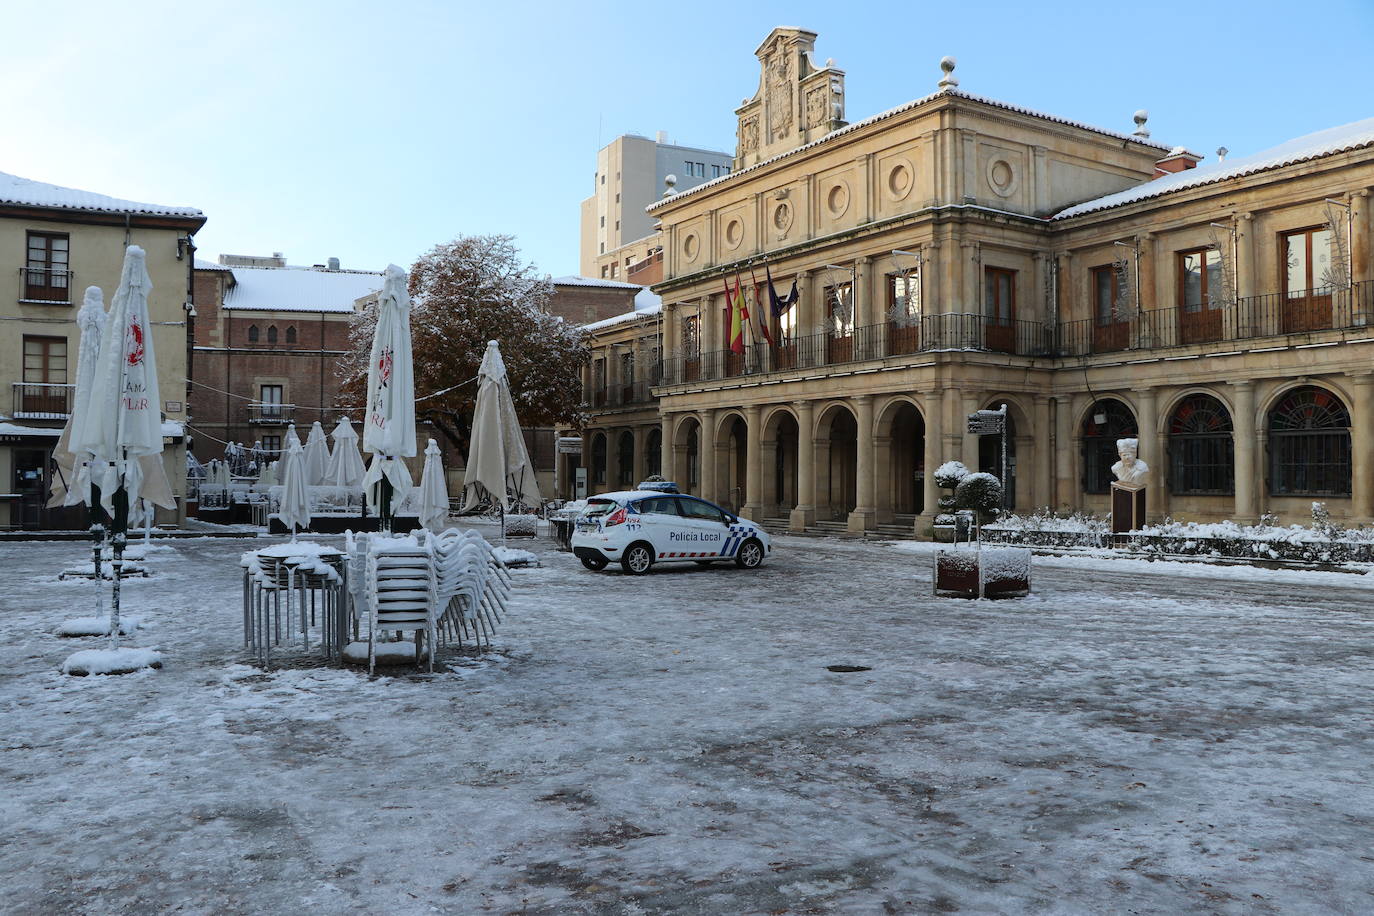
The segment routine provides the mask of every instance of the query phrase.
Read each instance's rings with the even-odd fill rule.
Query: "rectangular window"
[[[1179,299],[1182,310],[1188,314],[1196,314],[1205,310],[1219,307],[1221,303],[1214,303],[1213,298],[1221,291],[1222,283],[1220,276],[1222,267],[1220,252],[1209,249],[1199,249],[1194,251],[1180,252],[1178,256],[1179,274]]]
[[[618,271],[618,264],[613,262],[610,266],[610,274],[611,278],[616,278]]]
[[[690,359],[698,357],[700,353],[700,321],[699,316],[685,316],[682,320],[681,332],[682,336],[682,351],[684,356]]]
[[[27,235],[24,292],[24,298],[31,301],[70,303],[70,243],[68,234],[30,231]]]
[[[1332,244],[1331,231],[1327,228],[1321,227],[1287,233],[1282,236],[1282,251],[1286,259],[1285,291],[1288,298],[1306,298],[1312,293],[1329,293],[1329,287],[1336,285],[1341,280],[1333,275],[1331,253]]]
[[[888,354],[893,355],[916,353],[920,348],[921,318],[921,289],[920,270],[916,268],[905,274],[892,274],[887,276],[887,293]]]
[[[605,219],[604,215],[599,217],[599,227],[604,229],[605,225]]]
[[[614,224],[614,228],[617,233],[620,229],[620,221],[616,220]]]
[[[832,337],[839,338],[852,337],[854,330],[854,308],[852,283],[845,282],[824,288],[824,299],[827,309],[828,326]]]
[[[608,265],[602,265],[601,270],[601,277],[605,279],[608,275],[608,269],[609,271]]]
[[[280,452],[281,448],[281,435],[272,434],[262,436],[261,441],[264,450],[270,453]],[[270,455],[268,460],[275,460],[276,455]]]
[[[67,339],[63,337],[48,337],[26,336],[23,339],[23,381],[27,383],[48,384],[67,384]]]

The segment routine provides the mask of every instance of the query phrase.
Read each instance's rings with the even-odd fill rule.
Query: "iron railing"
[[[19,301],[48,304],[70,305],[73,272],[65,269],[20,267],[19,272]]]
[[[662,382],[658,366],[654,366],[651,371],[641,374],[629,382],[606,385],[594,385],[587,393],[586,400],[592,407],[617,407],[632,406],[651,403],[655,400],[651,389]]]
[[[1322,331],[1374,327],[1374,282],[1364,281],[1345,288],[1325,288],[1289,293],[1273,293],[1239,299],[1232,304],[1189,311],[1179,306],[1142,311],[1115,321],[1088,319],[1058,322],[990,320],[981,314],[959,313],[927,315],[904,326],[890,323],[855,328],[845,334],[823,332],[784,338],[776,345],[752,345],[739,352],[719,350],[671,358],[662,363],[660,385],[710,381],[946,351],[976,351],[1055,359],[1134,350],[1151,350],[1210,344],[1225,346],[1234,341]]]
[[[67,419],[71,411],[71,400],[75,385],[69,384],[12,382],[13,396],[13,416],[17,419]]]
[[[285,425],[293,422],[295,405],[289,404],[263,403],[251,403],[244,406],[244,419],[248,424],[259,425]]]

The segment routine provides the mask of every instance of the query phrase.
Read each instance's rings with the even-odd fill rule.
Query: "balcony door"
[[[1221,340],[1224,332],[1221,295],[1223,286],[1221,275],[1222,266],[1220,253],[1209,248],[1178,253],[1178,295],[1181,343],[1197,343]]]
[[[23,337],[23,380],[17,409],[26,416],[48,415],[65,416],[68,410],[67,365],[67,339],[62,337],[27,336]]]
[[[1332,274],[1332,241],[1330,229],[1319,227],[1282,234],[1280,241],[1280,254],[1283,259],[1284,295],[1282,330],[1287,333],[1322,329],[1332,327],[1331,293],[1337,279]]]
[[[1093,353],[1125,350],[1128,346],[1130,325],[1128,316],[1122,314],[1117,305],[1122,300],[1121,277],[1112,265],[1092,269],[1094,305],[1093,332]]]
[[[27,236],[24,294],[25,300],[64,303],[70,302],[69,236],[63,233],[29,232]]]
[[[260,393],[261,415],[263,420],[272,421],[279,421],[284,418],[283,403],[283,385],[260,385]]]
[[[1015,271],[1001,268],[989,267],[985,270],[984,341],[985,349],[1010,353],[1015,351]]]

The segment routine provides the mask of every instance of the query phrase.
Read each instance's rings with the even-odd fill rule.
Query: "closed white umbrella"
[[[285,452],[282,462],[283,493],[277,515],[291,532],[293,542],[296,538],[297,528],[307,528],[310,523],[310,508],[305,475],[306,471],[303,447],[298,442]]]
[[[353,489],[360,487],[366,470],[358,444],[358,435],[353,429],[349,418],[341,416],[332,435],[334,445],[326,472],[325,484]]]
[[[94,374],[92,387],[80,434],[73,438],[73,451],[88,451],[97,459],[112,462],[102,475],[101,503],[113,514],[115,490],[122,488],[130,506],[139,498],[146,470],[149,475],[161,474],[161,461],[146,461],[140,467],[140,458],[159,456],[163,449],[160,393],[151,325],[148,313],[148,297],[152,288],[143,249],[130,244],[126,250],[119,286],[114,296]],[[120,574],[127,519],[116,515],[115,525],[111,622],[111,638],[117,642],[119,627]],[[175,504],[161,487],[152,487],[148,495],[159,489],[158,504],[174,510]]]
[[[473,418],[470,448],[464,480],[465,509],[475,507],[485,493],[500,501],[503,511],[510,508],[510,493],[531,508],[539,504],[540,494],[515,411],[502,358],[497,341],[489,341],[478,375],[479,390]]]
[[[288,425],[287,431],[285,435],[282,453],[283,457],[287,453],[293,445],[298,445],[302,444],[296,431],[294,423]]]
[[[449,509],[448,494],[443,467],[440,448],[434,439],[429,439],[425,454],[425,462],[423,467],[418,504],[419,523],[429,531],[439,533],[445,526]]]
[[[266,490],[278,485],[278,476],[277,472],[278,462],[274,461],[265,464],[262,469],[259,479],[258,487],[262,490]]]
[[[316,420],[312,425],[305,447],[304,454],[306,470],[307,485],[321,485],[325,483],[325,476],[329,463],[330,455],[326,435],[320,422]]]
[[[378,305],[378,317],[370,354],[363,448],[374,455],[363,482],[369,504],[380,509],[384,527],[389,529],[392,504],[405,498],[412,485],[409,472],[400,458],[416,455],[414,385],[410,325],[410,302],[405,271],[395,265],[388,265]]]
[[[86,289],[82,306],[76,317],[79,339],[76,381],[69,418],[54,454],[61,473],[53,479],[50,506],[90,504],[91,456],[89,451],[74,451],[70,444],[83,436],[89,415],[89,402],[107,318],[101,288],[91,285]]]

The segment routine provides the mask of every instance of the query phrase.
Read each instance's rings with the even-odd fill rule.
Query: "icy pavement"
[[[182,540],[148,560],[152,578],[125,583],[126,611],[144,616],[130,644],[161,649],[165,668],[123,677],[64,678],[57,669],[68,653],[100,641],[58,639],[52,628],[89,609],[94,582],[55,579],[86,554],[82,544],[38,543],[0,545],[10,587],[1,599],[0,694],[4,710],[0,911],[19,913],[760,913],[1266,913],[1374,911],[1374,728],[1371,724],[1374,577],[1084,559],[1037,560],[1034,596],[999,602],[930,598],[929,546],[778,538],[778,553],[761,571],[657,569],[645,579],[590,571],[538,541],[541,568],[516,570],[517,597],[489,655],[456,659],[445,674],[373,679],[352,671],[297,667],[266,674],[242,664],[238,559],[244,540]],[[832,673],[827,665],[868,666],[867,672]]]

